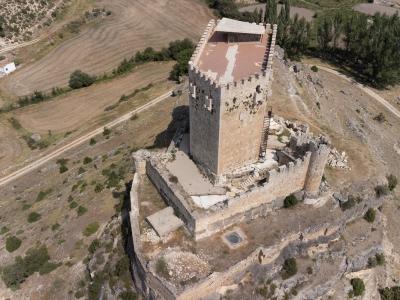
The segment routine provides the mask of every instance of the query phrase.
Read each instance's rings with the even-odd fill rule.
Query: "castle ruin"
[[[132,207],[131,222],[135,253],[135,265],[139,270],[135,281],[140,282],[148,288],[155,287],[167,298],[195,299],[190,297],[176,297],[182,292],[163,286],[162,281],[144,266],[144,258],[138,254],[143,245],[139,221],[140,215],[140,196],[137,191],[141,181],[149,179],[165,201],[167,207],[144,218],[161,240],[167,241],[170,234],[182,227],[196,241],[203,241],[229,230],[224,242],[247,240],[240,228],[234,229],[238,224],[265,217],[271,212],[282,208],[285,197],[294,194],[299,199],[319,197],[322,177],[329,152],[328,141],[323,137],[314,137],[305,126],[289,122],[273,115],[267,99],[271,94],[272,71],[277,25],[248,23],[224,18],[218,21],[210,21],[189,63],[189,121],[177,133],[166,151],[149,151],[141,150],[133,154],[136,172],[131,194]]]

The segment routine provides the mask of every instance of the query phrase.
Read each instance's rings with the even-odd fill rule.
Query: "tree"
[[[70,88],[75,89],[77,89],[90,86],[91,85],[95,82],[96,78],[95,76],[91,76],[79,70],[75,70],[70,76],[69,84]]]
[[[322,22],[322,23],[318,25],[317,30],[317,39],[320,49],[324,50],[328,49],[330,43],[333,37],[332,23],[331,20],[326,18]]]
[[[266,3],[265,15],[264,19],[265,23],[273,24],[277,24],[278,19],[277,16],[277,4],[276,0],[267,0]]]

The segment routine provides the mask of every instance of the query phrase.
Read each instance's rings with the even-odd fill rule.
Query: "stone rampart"
[[[225,200],[223,208],[217,208],[213,213],[211,210],[206,213],[196,216],[195,239],[200,239],[209,236],[230,226],[248,219],[253,219],[260,215],[264,215],[268,212],[282,207],[284,198],[288,195],[303,190],[304,184],[310,160],[311,153],[307,152],[303,159],[298,159],[294,162],[291,162],[287,165],[280,166],[277,170],[271,170],[267,178],[267,182],[260,186],[254,188],[235,197]]]

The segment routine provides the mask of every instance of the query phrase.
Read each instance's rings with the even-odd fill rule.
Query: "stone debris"
[[[348,163],[348,157],[346,153],[344,151],[340,153],[336,148],[331,148],[330,155],[329,153],[328,160],[328,164],[330,167],[338,169],[351,170]]]
[[[169,281],[177,283],[184,283],[190,281],[195,281],[200,279],[208,275],[211,271],[209,264],[197,255],[189,252],[187,252],[172,250],[164,255],[164,258],[168,267],[168,274],[170,278]]]
[[[152,228],[146,228],[142,234],[141,237],[141,241],[144,242],[148,242],[154,244],[156,244],[161,241],[161,239],[157,234]]]

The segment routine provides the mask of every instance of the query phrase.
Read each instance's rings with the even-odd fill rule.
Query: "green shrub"
[[[48,195],[52,192],[52,189],[47,189],[49,190],[41,191],[39,192],[36,198],[37,203],[38,202],[43,200]]]
[[[341,204],[340,205],[342,210],[344,211],[351,208],[355,206],[356,202],[354,198],[353,197],[349,197],[349,199],[345,202],[341,202]]]
[[[100,246],[100,241],[98,239],[94,239],[91,243],[88,249],[88,251],[92,254],[96,252],[96,251]]]
[[[69,84],[70,88],[75,89],[77,89],[90,86],[91,85],[95,82],[96,78],[95,76],[91,76],[79,70],[75,70],[70,76]]]
[[[98,193],[102,192],[104,188],[104,186],[102,184],[98,183],[97,183],[94,189],[95,192]]]
[[[165,257],[161,257],[157,260],[156,265],[156,270],[157,274],[166,278],[168,278],[169,274],[168,271],[168,267],[166,262],[164,258]]]
[[[357,296],[361,296],[364,292],[365,290],[365,286],[363,280],[359,278],[354,278],[350,281],[353,288],[353,295],[357,297]]]
[[[386,185],[379,185],[375,187],[376,196],[379,198],[380,197],[387,195],[389,192],[390,191],[388,186]]]
[[[82,167],[81,166],[78,170],[78,175],[80,175],[86,172],[86,170]]]
[[[96,222],[89,224],[85,229],[83,233],[84,235],[88,237],[89,236],[93,234],[98,230],[99,226],[100,225]]]
[[[77,210],[77,213],[78,217],[81,216],[87,212],[87,208],[86,208],[83,206],[79,206]]]
[[[9,236],[6,240],[6,249],[8,252],[12,252],[18,249],[20,246],[22,242],[20,239],[14,236]]]
[[[103,132],[103,136],[109,136],[111,132],[112,131],[108,128],[104,127]]]
[[[89,157],[85,157],[83,160],[83,164],[88,164],[92,162],[92,158]]]
[[[314,65],[311,67],[312,72],[313,71],[314,72],[318,72],[318,67]]]
[[[31,223],[35,222],[41,219],[41,215],[39,213],[35,212],[31,212],[28,216],[27,220],[30,224]]]
[[[89,143],[91,146],[96,144],[98,142],[93,138],[91,138],[89,142]]]
[[[14,289],[19,288],[20,284],[24,282],[29,276],[41,270],[46,272],[51,270],[49,265],[45,266],[50,258],[48,254],[46,246],[42,246],[38,248],[32,248],[27,251],[25,257],[23,258],[20,256],[16,257],[14,263],[6,266],[2,269],[2,278],[7,287]]]
[[[52,225],[51,230],[54,231],[55,231],[60,228],[60,224],[56,223]]]
[[[385,264],[385,258],[383,253],[377,253],[375,256],[377,264],[378,265],[382,266],[383,265]]]
[[[284,206],[285,208],[289,208],[294,206],[297,205],[298,201],[298,200],[293,194],[288,196],[284,199]]]
[[[123,291],[119,296],[118,298],[122,300],[135,300],[139,299],[137,294],[134,292],[130,290],[126,290],[128,291]]]
[[[68,168],[64,165],[60,165],[59,169],[59,173],[61,174],[67,172],[68,170]]]
[[[78,203],[74,201],[72,201],[71,203],[70,201],[69,208],[72,209],[73,209],[77,207],[78,205]]]
[[[39,273],[40,275],[47,274],[51,272],[61,265],[61,263],[54,263],[46,261],[39,269]]]
[[[399,300],[400,298],[400,286],[395,286],[391,287],[387,287],[379,290],[381,298],[381,300]]]
[[[367,222],[372,223],[374,222],[376,214],[375,210],[373,208],[369,208],[367,212],[365,213],[364,218]]]
[[[0,235],[2,235],[8,232],[9,230],[9,228],[5,226],[3,226],[0,231]]]
[[[289,278],[293,276],[297,273],[297,264],[296,259],[292,257],[293,258],[290,258],[286,259],[283,265],[282,270],[283,271],[282,276],[285,279]]]
[[[392,191],[395,189],[398,183],[397,177],[394,175],[392,174],[387,176],[388,186],[389,190]]]

